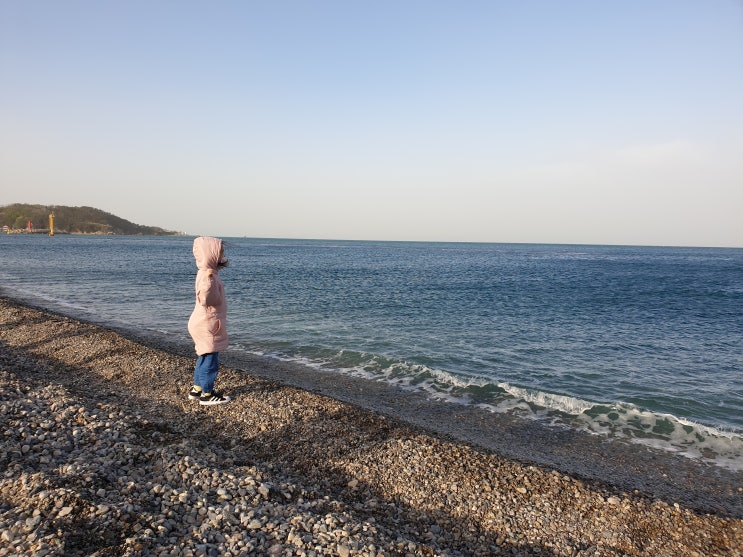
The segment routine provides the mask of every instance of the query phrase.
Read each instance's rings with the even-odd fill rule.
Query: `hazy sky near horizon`
[[[743,1],[739,0],[330,1],[89,1],[0,0],[0,206],[18,202],[97,207],[137,223],[197,234],[258,237],[662,245],[743,246]]]

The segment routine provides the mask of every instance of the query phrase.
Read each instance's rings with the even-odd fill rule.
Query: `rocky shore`
[[[494,555],[587,556],[736,556],[743,550],[743,520],[738,511],[743,494],[738,475],[724,475],[724,481],[688,501],[639,481],[635,490],[624,480],[612,482],[517,458],[398,419],[399,411],[379,412],[233,367],[223,366],[218,386],[236,399],[223,407],[202,407],[186,398],[192,374],[192,358],[168,347],[145,344],[128,335],[0,298],[0,555],[307,556],[419,556]]]

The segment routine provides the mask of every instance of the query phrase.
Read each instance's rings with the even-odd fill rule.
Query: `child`
[[[226,403],[231,400],[229,396],[223,396],[214,391],[214,383],[219,370],[218,353],[228,347],[228,337],[226,329],[226,304],[223,283],[217,272],[227,266],[228,262],[224,257],[224,247],[221,239],[209,237],[197,237],[193,244],[193,252],[198,270],[195,282],[196,303],[188,323],[188,330],[195,343],[195,350],[198,356],[194,372],[194,384],[189,393],[189,400],[199,400],[200,405],[216,405]]]

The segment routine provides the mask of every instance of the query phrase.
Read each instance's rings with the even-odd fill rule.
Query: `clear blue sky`
[[[740,0],[282,1],[148,1],[0,0],[0,205],[18,202],[94,206],[132,221],[199,235],[354,239],[743,246],[743,4]]]

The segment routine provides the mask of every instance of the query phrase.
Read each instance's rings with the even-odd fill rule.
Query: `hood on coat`
[[[194,239],[193,248],[193,252],[198,270],[204,271],[213,270],[217,271],[220,260],[220,254],[222,246],[222,240],[217,238],[209,237],[198,237]]]

